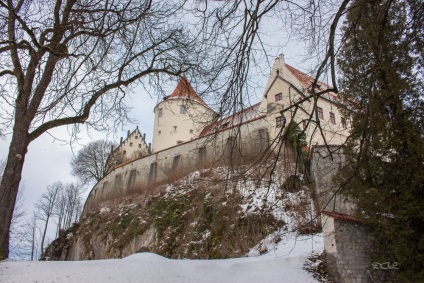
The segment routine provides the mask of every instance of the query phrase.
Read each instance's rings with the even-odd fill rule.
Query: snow
[[[306,258],[311,252],[322,251],[322,238],[320,234],[313,236],[297,236],[293,233],[286,233],[279,231],[263,241],[270,241],[277,236],[282,239],[276,244],[268,246],[268,253],[256,256],[252,250],[248,257],[219,260],[171,260],[152,253],[140,253],[121,259],[86,261],[62,262],[51,262],[6,261],[0,262],[0,282],[36,282],[40,283],[55,282],[133,282],[188,283],[192,282],[219,283],[236,283],[297,282],[301,283],[318,282],[312,275],[303,269]]]

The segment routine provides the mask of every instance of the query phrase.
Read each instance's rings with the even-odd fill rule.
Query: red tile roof
[[[183,76],[174,91],[165,99],[174,98],[183,98],[192,99],[209,108],[209,107],[198,95],[193,88],[185,76],[184,78]]]
[[[287,64],[284,65],[290,70],[290,71],[300,82],[305,88],[310,89],[315,79],[311,76]],[[318,85],[316,89],[318,92],[326,90],[330,88],[332,88],[331,87],[324,83],[320,81],[317,82]],[[323,95],[328,99],[334,100],[337,96],[334,92],[330,92]]]
[[[340,220],[346,221],[355,222],[359,223],[362,222],[361,220],[353,217],[349,215],[335,212],[326,211],[322,211],[322,213],[335,219]]]
[[[214,122],[206,126],[202,131],[199,136],[200,137],[216,132],[236,126],[247,122],[252,121],[259,117],[257,110],[259,109],[260,103],[256,103],[258,104],[253,105],[234,114]]]

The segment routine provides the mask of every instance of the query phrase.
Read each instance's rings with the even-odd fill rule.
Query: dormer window
[[[186,114],[186,106],[184,105],[180,105],[180,114]]]
[[[277,94],[275,96],[275,100],[276,102],[282,100],[282,93]]]

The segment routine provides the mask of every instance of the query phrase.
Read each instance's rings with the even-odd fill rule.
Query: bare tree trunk
[[[27,137],[28,129],[23,123],[18,121],[19,118],[17,118],[14,129],[11,143],[10,144],[8,157],[2,179],[0,185],[0,260],[7,258],[9,251],[9,227],[10,227],[13,215],[14,207],[17,196],[22,174],[23,166],[29,142]],[[17,115],[16,117],[23,118]]]

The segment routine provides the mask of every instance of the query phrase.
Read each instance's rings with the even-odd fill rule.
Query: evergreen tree
[[[424,39],[423,14],[423,1],[379,0],[374,1],[358,0],[353,2],[345,21],[343,31],[347,37],[338,60],[341,77],[340,83],[347,99],[351,104],[352,134],[344,150],[347,157],[346,165],[342,168],[339,177],[344,185],[343,192],[357,200],[358,216],[371,227],[375,237],[379,256],[376,260],[396,262],[399,269],[390,273],[396,280],[404,282],[424,282],[424,181],[423,66]]]

